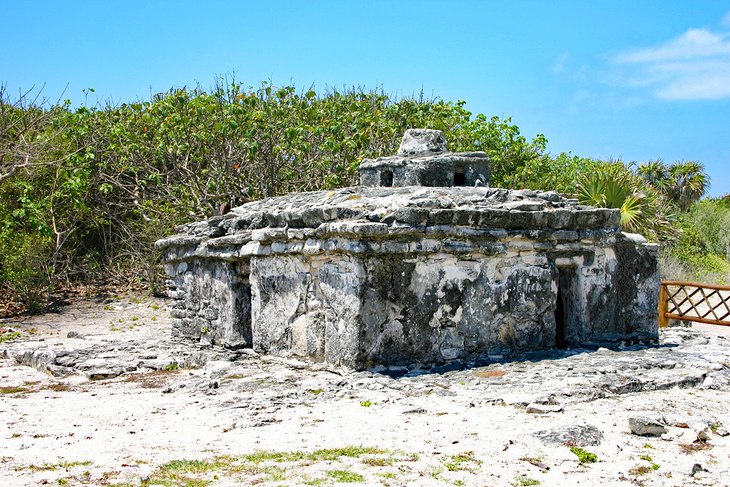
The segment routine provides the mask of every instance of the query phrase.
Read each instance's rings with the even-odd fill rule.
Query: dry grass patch
[[[368,466],[381,467],[388,466],[392,465],[396,461],[392,458],[374,457],[364,458],[360,462]]]
[[[508,373],[503,370],[494,369],[492,370],[481,370],[472,372],[472,376],[480,378],[500,378],[506,375]]]
[[[64,392],[73,390],[74,389],[70,386],[66,384],[60,383],[55,383],[39,387],[38,390],[48,390],[58,392]]]
[[[25,387],[17,386],[2,386],[4,387],[0,387],[0,394],[19,394],[24,393],[31,392],[31,389]]]
[[[145,373],[137,373],[125,375],[121,382],[130,383],[135,383],[144,388],[153,389],[165,386],[169,381],[180,373],[180,369],[167,370],[163,369]]]
[[[679,444],[679,446],[681,451],[686,454],[691,454],[700,451],[707,450],[712,448],[712,446],[709,442],[705,441],[696,441],[692,443]]]

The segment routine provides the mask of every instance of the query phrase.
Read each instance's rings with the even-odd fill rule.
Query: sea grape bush
[[[554,157],[546,152],[546,137],[539,135],[529,141],[510,119],[470,113],[465,102],[417,97],[394,98],[379,90],[352,89],[319,91],[264,83],[254,88],[232,80],[220,77],[211,89],[179,88],[128,104],[72,107],[69,101],[48,103],[31,91],[14,98],[0,85],[0,290],[9,291],[31,308],[39,306],[55,285],[104,279],[141,283],[154,289],[158,286],[158,259],[151,244],[184,222],[217,214],[222,206],[297,191],[325,189],[357,184],[360,159],[394,153],[405,129],[427,127],[444,131],[451,151],[485,150],[492,160],[492,185],[513,188],[555,189],[566,194],[578,194],[581,174],[598,171],[604,162],[563,153]],[[697,193],[684,193],[683,197],[695,197]]]
[[[35,307],[55,284],[115,277],[155,285],[158,265],[151,244],[182,222],[214,215],[222,205],[298,191],[332,188],[357,183],[360,159],[393,153],[404,130],[415,127],[428,127],[444,130],[454,150],[485,150],[494,160],[494,182],[507,181],[516,168],[544,155],[546,141],[541,135],[529,142],[509,119],[471,114],[463,101],[426,100],[422,98],[393,98],[380,91],[353,89],[318,93],[312,88],[300,92],[291,86],[279,87],[267,82],[252,88],[220,78],[211,90],[178,88],[153,96],[150,100],[118,105],[71,107],[70,101],[49,104],[25,94],[14,100],[0,88],[0,284]]]

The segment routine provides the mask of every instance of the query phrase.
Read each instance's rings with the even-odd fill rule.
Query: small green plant
[[[258,463],[269,461],[279,462],[312,461],[334,461],[341,457],[356,458],[365,455],[375,455],[388,453],[388,451],[373,447],[347,446],[346,447],[330,449],[322,449],[307,453],[299,451],[286,452],[266,451],[258,451],[254,453],[242,456],[246,462]]]
[[[158,484],[168,486],[172,486],[183,485],[187,487],[204,487],[210,484],[212,481],[187,476],[187,474],[197,475],[219,470],[231,468],[232,457],[221,456],[208,460],[189,460],[187,459],[170,461],[158,467],[150,478],[150,479],[141,485],[153,485]]]
[[[311,394],[316,395],[322,394],[320,393],[324,392],[324,389],[319,388],[317,389],[310,389],[307,391]]]
[[[201,473],[218,469],[226,465],[220,461],[192,460],[183,459],[185,460],[174,460],[160,466],[161,471],[192,473]]]
[[[326,471],[326,475],[337,482],[344,483],[358,483],[365,482],[365,478],[363,475],[347,470],[339,470],[335,469]]]
[[[201,331],[202,334],[206,334],[210,333],[210,330],[208,326],[206,326],[202,328]]]
[[[658,464],[654,463],[654,462],[651,456],[645,454],[640,456],[640,459],[646,461],[650,463],[650,468],[653,470],[657,470],[661,467]]]
[[[441,476],[444,471],[445,470],[441,467],[437,467],[433,469],[432,469],[429,474],[434,480],[443,480]]]
[[[716,432],[717,430],[723,426],[722,423],[718,422],[714,422],[710,424],[709,427],[712,432]]]
[[[645,443],[643,446],[643,448],[648,449],[654,449],[653,445],[652,445],[649,443]]]
[[[135,322],[139,320],[139,317],[134,315],[130,317],[131,321]]]
[[[286,480],[286,469],[278,466],[273,466],[269,467],[265,467],[263,470],[266,476],[266,480],[273,482],[278,482]]]
[[[4,343],[3,342],[15,340],[21,337],[21,332],[12,331],[10,332],[5,332],[1,334],[0,335],[0,343]]]
[[[587,451],[580,447],[574,446],[570,446],[569,448],[571,452],[577,456],[581,464],[592,463],[596,463],[598,460],[597,455]]]
[[[482,464],[480,460],[475,459],[473,451],[469,451],[459,454],[446,456],[442,461],[445,468],[449,471],[458,471],[465,470],[472,471],[473,467],[471,464],[477,465]]]
[[[366,401],[361,401],[360,404],[363,407],[371,407],[374,403],[368,400],[364,400]]]
[[[165,372],[166,371],[175,371],[179,369],[179,367],[178,363],[174,362],[172,362],[168,364],[164,367]]]
[[[513,486],[531,486],[540,485],[541,483],[539,480],[533,479],[523,475],[515,477],[515,479],[512,483]]]

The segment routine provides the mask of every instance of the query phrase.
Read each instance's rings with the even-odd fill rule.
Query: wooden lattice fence
[[[660,288],[659,311],[659,327],[666,327],[670,319],[693,321],[718,325],[730,326],[730,286],[723,286],[689,282],[675,281],[662,281]]]

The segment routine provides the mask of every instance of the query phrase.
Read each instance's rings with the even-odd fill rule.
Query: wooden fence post
[[[658,309],[658,318],[659,328],[664,328],[668,327],[668,320],[666,316],[668,305],[667,287],[663,284],[660,284],[659,298]]]

